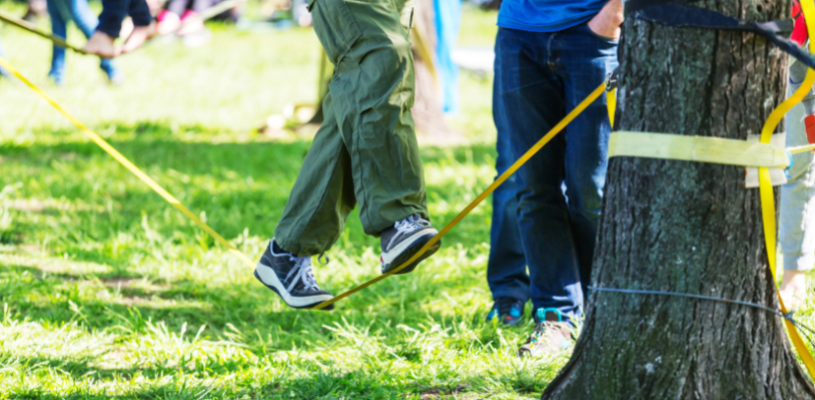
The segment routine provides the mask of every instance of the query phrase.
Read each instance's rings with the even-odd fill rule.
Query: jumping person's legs
[[[327,251],[338,238],[348,213],[358,202],[360,209],[360,218],[366,234],[382,237],[382,268],[385,273],[399,265],[431,238],[436,231],[429,226],[423,175],[410,109],[413,103],[413,63],[407,27],[410,17],[403,18],[398,7],[390,0],[312,0],[310,4],[316,33],[335,68],[335,74],[330,83],[326,122],[308,154],[275,232],[275,241],[269,245],[278,254],[288,254],[292,261]],[[286,257],[276,256],[258,266],[274,270],[279,282],[261,279],[293,306],[308,307],[315,305],[296,298],[311,298],[311,292],[303,289],[300,293],[286,292],[290,281],[286,277],[300,274],[285,272],[305,270],[296,261],[286,262]],[[420,261],[436,250],[437,246],[401,272],[409,272]]]
[[[493,210],[490,237],[490,252],[487,267],[487,280],[495,303],[487,318],[491,320],[497,317],[504,323],[513,324],[520,320],[523,314],[524,306],[530,295],[530,284],[517,217],[518,207],[516,196],[516,175],[512,175],[492,193]],[[516,160],[511,143],[510,128],[507,118],[507,112],[502,101],[501,92],[502,70],[500,61],[505,55],[501,46],[496,45],[495,75],[493,93],[493,116],[497,131],[496,150],[497,148],[496,171],[500,177]]]

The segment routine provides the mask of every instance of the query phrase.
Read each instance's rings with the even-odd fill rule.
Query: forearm
[[[624,19],[623,9],[623,5],[622,0],[609,0],[600,11],[601,18],[607,21],[611,25],[619,27],[622,23]]]
[[[623,21],[623,7],[622,0],[609,0],[603,7],[597,15],[589,21],[589,27],[598,35],[614,39],[618,38],[620,34],[620,26]]]

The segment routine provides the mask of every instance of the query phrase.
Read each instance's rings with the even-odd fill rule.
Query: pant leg
[[[564,167],[565,135],[559,134],[518,170],[516,177],[517,186],[518,218],[522,243],[531,281],[531,296],[534,308],[558,308],[565,316],[577,315],[581,302],[578,266],[571,239],[567,205],[561,187],[565,175]],[[549,55],[548,45],[557,37],[558,33],[541,33],[499,28],[496,44],[496,62],[500,63],[501,74],[500,81],[501,109],[496,111],[506,115],[507,128],[514,154],[519,156],[528,150],[565,116],[566,106],[563,82],[550,67],[550,61],[557,61],[556,55]]]
[[[608,140],[611,130],[608,114],[606,98],[604,94],[567,126],[565,133],[566,140],[565,175],[566,195],[568,200],[570,229],[579,266],[582,293],[586,295],[591,276],[591,269],[601,208],[608,161]],[[564,31],[561,35],[562,42],[559,72],[565,81],[567,110],[572,110],[602,83],[617,66],[617,42],[602,38],[591,32],[586,23]]]
[[[491,245],[487,268],[487,279],[493,298],[510,297],[526,302],[530,295],[530,285],[517,217],[518,205],[516,198],[516,175],[512,175],[492,193],[493,210],[490,237]],[[505,107],[502,103],[501,90],[502,72],[500,60],[496,57],[493,97],[493,115],[497,130],[497,150],[496,169],[499,176],[505,172],[516,160],[511,143]],[[496,46],[496,55],[502,50]]]
[[[212,6],[213,4],[212,0],[193,0],[193,4],[191,9],[199,14]]]
[[[136,0],[102,0],[103,9],[99,17],[99,23],[96,28],[96,30],[104,33],[113,38],[118,38],[121,30],[122,22],[127,15],[130,7],[130,2]]]
[[[132,19],[134,26],[138,27],[142,26],[149,26],[152,22],[152,15],[150,12],[149,6],[147,5],[146,0],[129,0],[128,9],[128,15],[130,15]]]
[[[52,34],[64,39],[67,38],[67,29],[66,22],[60,9],[61,5],[64,9],[68,4],[58,4],[67,0],[47,0],[47,8],[50,18],[52,29]],[[52,45],[52,54],[51,67],[48,75],[58,84],[61,84],[64,78],[65,70],[65,55],[66,49],[60,46]]]
[[[188,0],[170,0],[168,3],[167,8],[166,6],[167,11],[171,12],[179,16],[179,17],[183,15],[187,8]]]
[[[86,38],[90,38],[99,23],[98,19],[93,13],[88,4],[87,0],[69,0],[71,16],[78,29],[84,34]],[[106,59],[102,58],[100,61],[100,68],[106,73],[109,78],[114,76],[117,72],[112,59]],[[65,1],[63,0],[51,0],[54,1]]]
[[[802,271],[812,269],[815,265],[815,165],[812,153],[806,152],[793,155],[793,167],[790,169],[788,183],[781,187],[779,240],[783,257],[784,269]],[[800,146],[808,144],[803,118],[805,114],[804,105],[796,105],[787,115],[785,119],[786,131],[786,147]],[[801,82],[797,82],[790,80],[790,94],[795,91]]]
[[[281,218],[275,230],[275,240],[282,249],[300,256],[319,254],[328,250],[339,237],[343,229],[348,215],[353,209],[356,203],[354,195],[350,156],[339,132],[336,120],[331,92],[329,91],[323,103],[324,121],[317,133],[305,159]]]
[[[406,26],[409,22],[411,6],[398,7],[390,0],[316,0],[312,5],[315,30],[335,68],[335,75],[328,86],[333,98],[344,100],[334,102],[334,111],[340,133],[351,157],[355,196],[360,208],[360,218],[366,234],[377,236],[385,229],[412,214],[419,214],[428,219],[423,171],[411,113],[414,97],[414,78],[412,54]]]

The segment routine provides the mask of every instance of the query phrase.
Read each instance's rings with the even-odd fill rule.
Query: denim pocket
[[[338,65],[342,57],[361,36],[361,31],[353,15],[346,4],[345,0],[309,0],[309,8],[311,9],[314,29],[329,59],[334,65]]]
[[[619,38],[617,39],[606,37],[598,34],[591,29],[588,22],[586,22],[583,26],[586,32],[587,32],[592,36],[595,38],[608,43],[616,45],[619,41]]]

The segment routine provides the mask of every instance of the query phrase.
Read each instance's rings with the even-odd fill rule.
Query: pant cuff
[[[520,291],[497,291],[492,293],[493,299],[494,300],[501,297],[508,297],[516,299],[525,303],[529,300],[530,296]]]
[[[815,253],[805,252],[807,253],[789,254],[783,254],[784,262],[784,270],[793,271],[807,271],[815,268]]]

